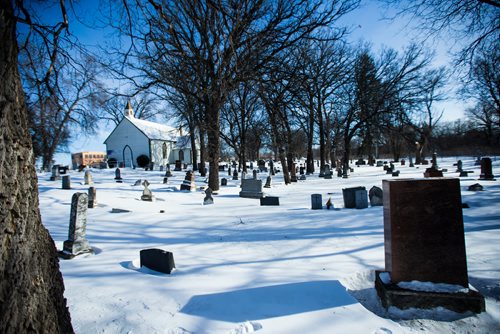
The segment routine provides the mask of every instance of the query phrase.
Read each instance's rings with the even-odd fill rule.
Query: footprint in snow
[[[260,323],[256,322],[252,322],[246,321],[246,322],[239,324],[238,328],[235,329],[230,332],[230,334],[241,334],[252,333],[262,329],[262,325]]]

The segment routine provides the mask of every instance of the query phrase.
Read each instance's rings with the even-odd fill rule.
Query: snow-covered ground
[[[444,309],[422,310],[383,309],[374,288],[374,269],[384,269],[383,207],[373,207],[360,210],[343,208],[342,188],[357,186],[382,186],[382,180],[390,177],[379,167],[360,166],[346,179],[334,177],[329,181],[312,174],[307,180],[285,186],[280,174],[273,178],[272,188],[264,190],[266,194],[279,196],[280,206],[260,206],[259,200],[238,197],[240,181],[232,181],[225,171],[219,173],[229,181],[214,197],[214,204],[203,206],[204,192],[178,191],[186,172],[174,172],[167,185],[162,184],[164,172],[122,169],[123,184],[114,182],[114,170],[92,170],[99,206],[88,210],[87,238],[97,254],[60,261],[74,328],[77,333],[375,333],[500,333],[500,181],[478,181],[479,171],[472,158],[462,158],[464,169],[475,172],[461,179],[462,200],[471,207],[463,210],[470,284],[486,297],[486,312],[477,315],[455,313]],[[71,199],[73,192],[87,192],[88,186],[83,185],[83,174],[70,170],[72,190],[61,190],[61,181],[49,181],[50,173],[39,174],[40,207],[43,220],[59,250],[67,238]],[[159,248],[173,252],[177,269],[168,275],[140,267],[139,251],[146,248]],[[323,204],[331,197],[336,210],[311,210],[311,195],[315,193],[323,194]],[[156,200],[152,202],[141,201],[143,186],[132,186],[137,179],[148,180]],[[423,177],[424,166],[413,168],[396,165],[403,177]],[[445,176],[457,177],[454,158],[438,159],[439,167],[449,169]],[[484,192],[471,192],[466,188],[473,183],[483,184]],[[203,178],[196,176],[197,187],[207,186]],[[111,213],[112,208],[127,209],[129,213]],[[494,173],[500,168],[500,160],[493,160]],[[267,174],[260,173],[264,182]]]

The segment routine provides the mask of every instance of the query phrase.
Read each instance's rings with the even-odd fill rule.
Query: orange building
[[[77,169],[79,166],[84,165],[90,167],[99,167],[99,166],[101,162],[105,162],[107,157],[105,153],[103,152],[78,152],[80,153],[75,153],[71,155],[72,161],[72,165],[73,169]]]

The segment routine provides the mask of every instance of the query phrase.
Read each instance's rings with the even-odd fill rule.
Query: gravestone
[[[71,189],[71,182],[70,175],[63,175],[62,178],[62,189]]]
[[[96,188],[94,187],[89,187],[88,190],[88,208],[95,208],[97,205],[96,192]]]
[[[477,158],[474,163],[475,166],[481,166],[481,157],[477,157]]]
[[[275,174],[274,163],[272,159],[269,162],[271,176],[274,176]]]
[[[252,172],[253,176],[253,179],[257,179],[257,170],[253,170]]]
[[[115,172],[115,176],[114,180],[115,179],[117,183],[122,183],[122,181],[121,172],[119,168],[116,168]]]
[[[346,188],[342,189],[343,194],[344,206],[346,208],[356,208],[356,191],[361,190],[365,190],[366,193],[366,188],[364,187],[352,187],[350,188]]]
[[[400,173],[400,171],[393,171],[392,174],[393,177],[398,177]]]
[[[140,264],[142,268],[144,266],[150,269],[163,273],[170,274],[175,267],[173,253],[159,249],[145,249],[140,251]]]
[[[409,167],[414,167],[414,165],[412,157],[410,155],[409,160]]]
[[[331,199],[331,196],[326,203],[326,207],[328,211],[330,208],[334,209],[334,205]]]
[[[412,307],[419,308],[433,308],[441,306],[459,312],[471,311],[476,312],[484,311],[484,298],[472,289],[467,292],[441,293],[419,291],[399,287],[397,283],[417,281],[449,284],[468,289],[468,279],[460,187],[459,179],[453,178],[439,178],[437,179],[417,179],[383,180],[384,206],[384,226],[385,268],[388,278],[383,281],[380,272],[376,274],[376,285],[377,291],[385,307],[393,306],[403,309]]]
[[[88,240],[86,238],[87,209],[88,205],[88,195],[85,193],[80,193],[76,192],[72,197],[68,238],[63,244],[63,250],[58,254],[65,259],[70,259],[78,255],[88,253],[93,253],[93,251],[89,244]]]
[[[164,177],[163,180],[163,184],[168,184],[168,177]]]
[[[180,160],[176,160],[175,162],[175,166],[174,171],[181,171],[182,169],[182,162]]]
[[[185,190],[192,191],[196,190],[195,180],[195,176],[194,175],[191,171],[187,171],[186,174],[185,178],[183,181],[183,182],[180,187],[180,190]]]
[[[211,188],[209,186],[205,191],[205,197],[203,203],[203,205],[207,205],[214,204],[213,198],[212,195],[213,192]]]
[[[375,206],[383,206],[383,192],[381,188],[379,187],[373,186],[369,191],[369,196],[370,204],[372,207]]]
[[[301,166],[300,166],[299,170],[299,174],[302,175],[306,174],[305,173],[305,167]]]
[[[170,166],[168,163],[166,166],[166,170],[165,177],[172,177],[171,168],[170,170]]]
[[[249,167],[252,171],[254,168],[253,162],[250,162],[250,165]]]
[[[494,177],[492,170],[492,162],[490,158],[482,158],[481,161],[481,169],[480,180],[495,180]]]
[[[306,175],[303,174],[299,176],[299,180],[303,181],[306,180]]]
[[[153,201],[154,197],[151,191],[148,187],[149,185],[149,183],[146,179],[143,183],[144,189],[141,198],[142,201]]]
[[[241,180],[240,187],[241,189],[243,185],[242,185],[244,181],[242,181],[246,179],[246,173],[247,172],[243,171],[241,173]]]
[[[237,169],[234,169],[233,173],[232,180],[238,180],[238,174]]]
[[[342,170],[343,169],[339,168],[337,170],[337,177],[342,177],[343,175],[342,174]]]
[[[271,176],[268,176],[266,179],[266,184],[265,182],[264,188],[271,188],[271,183],[272,179]]]
[[[164,168],[164,166],[162,165],[160,165],[160,172],[163,172]]]
[[[136,180],[134,184],[133,185],[133,186],[137,186],[141,185],[142,181],[143,180],[139,179],[137,180]]]
[[[462,173],[463,171],[463,164],[462,160],[458,160],[457,163],[457,168],[456,172]]]
[[[312,194],[311,197],[311,209],[314,210],[322,209],[322,195],[320,194]]]
[[[92,175],[90,171],[91,170],[86,170],[84,174],[84,185],[93,185],[93,180]]]
[[[227,179],[226,178],[222,178],[221,181],[221,186],[227,186]]]
[[[355,208],[358,209],[363,209],[368,207],[368,198],[366,189],[359,189],[355,191]]]
[[[469,192],[470,191],[483,191],[483,186],[478,183],[471,185],[468,187]]]
[[[228,176],[232,176],[232,171],[230,165],[228,168]]]
[[[437,160],[437,154],[433,152],[431,161],[432,163],[431,167],[426,169],[424,173],[424,177],[428,178],[433,177],[443,177],[443,173],[442,171],[438,169]]]
[[[383,167],[384,166],[383,161],[380,161],[380,160],[376,162],[376,167]]]
[[[240,197],[247,198],[259,198],[263,197],[262,186],[262,180],[258,179],[257,180],[251,179],[242,179],[241,187],[242,189],[239,194]]]
[[[219,170],[220,171],[224,172],[225,170],[225,165],[220,165],[218,166]]]
[[[52,181],[60,180],[61,179],[59,169],[59,165],[54,165],[52,168],[52,174],[50,178],[51,182]]]
[[[325,180],[326,179],[332,179],[332,173],[329,165],[327,163],[324,167],[324,172],[323,172]]]
[[[403,166],[405,166],[406,161],[403,159],[401,159],[400,165]]]
[[[263,206],[279,206],[279,197],[271,196],[267,196],[265,197],[261,197],[260,200],[260,205]]]

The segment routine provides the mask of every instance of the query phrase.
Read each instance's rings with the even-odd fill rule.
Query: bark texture
[[[69,314],[63,294],[64,286],[54,243],[48,232],[42,224],[39,210],[37,182],[31,141],[27,128],[27,112],[18,70],[17,57],[18,51],[15,32],[16,26],[10,0],[0,0],[0,75],[1,79],[0,84],[0,333],[73,333]]]

